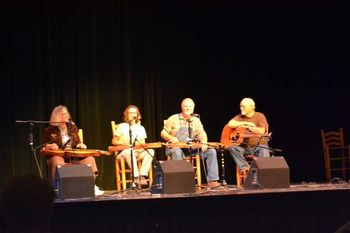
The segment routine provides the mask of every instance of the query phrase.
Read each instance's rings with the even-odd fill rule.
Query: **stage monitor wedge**
[[[246,179],[244,183],[244,189],[262,189],[285,188],[290,188],[290,182],[289,167],[283,156],[279,156],[277,157],[270,157],[256,158],[252,163]]]
[[[164,194],[187,193],[195,193],[195,175],[194,170],[190,162],[182,160],[170,160],[168,161],[160,161],[156,168],[156,171],[154,175],[154,180],[152,184],[151,193],[154,194]]]
[[[55,180],[54,184],[57,194],[57,198],[62,199],[90,198],[95,198],[94,187],[95,183],[94,178],[94,174],[93,174],[91,166],[83,165],[64,165],[62,166],[58,165],[56,171]]]

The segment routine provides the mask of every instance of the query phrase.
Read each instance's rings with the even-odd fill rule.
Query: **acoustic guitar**
[[[226,124],[222,131],[220,143],[224,145],[225,148],[229,147],[233,145],[240,145],[243,141],[244,143],[244,139],[249,138],[259,138],[262,136],[261,135],[254,133],[250,132],[245,128],[241,127],[234,129],[230,127],[227,125]]]

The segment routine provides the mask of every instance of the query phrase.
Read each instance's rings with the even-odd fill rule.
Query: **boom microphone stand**
[[[15,120],[15,123],[21,123],[28,124],[29,128],[28,141],[31,152],[32,153],[38,170],[40,178],[43,178],[42,172],[40,167],[36,153],[36,149],[41,147],[43,145],[38,146],[39,147],[34,147],[34,143],[33,128],[34,124],[47,124],[51,121],[45,121],[27,120]],[[64,122],[51,122],[52,123],[63,123]],[[46,144],[42,144],[44,145]]]

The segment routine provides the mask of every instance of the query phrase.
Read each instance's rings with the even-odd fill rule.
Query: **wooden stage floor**
[[[290,188],[276,189],[252,190],[237,189],[236,185],[218,189],[211,189],[203,188],[194,193],[153,195],[149,190],[140,191],[130,190],[125,192],[107,191],[102,196],[92,199],[83,199],[56,200],[52,225],[52,232],[160,232],[164,233],[177,232],[277,232],[334,232],[341,225],[350,220],[350,184],[321,184],[309,183],[291,185]]]

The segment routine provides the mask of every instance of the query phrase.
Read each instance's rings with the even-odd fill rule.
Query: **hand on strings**
[[[57,144],[56,143],[53,143],[45,145],[44,149],[47,150],[58,150],[59,148]]]
[[[173,143],[177,143],[180,141],[175,137],[171,137],[169,141],[167,142]]]
[[[87,146],[83,143],[79,143],[76,147],[80,149],[87,149]]]
[[[204,152],[208,149],[208,145],[204,144],[202,144],[201,147],[202,152]]]

